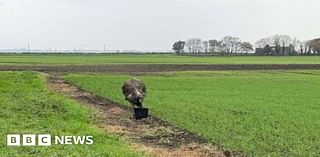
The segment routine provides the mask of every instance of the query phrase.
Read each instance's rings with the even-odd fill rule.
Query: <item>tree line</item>
[[[253,51],[253,45],[249,42],[244,42],[239,39],[241,38],[230,36],[226,36],[219,40],[213,39],[211,40],[203,41],[199,38],[193,38],[189,39],[186,41],[178,41],[173,44],[173,49],[177,54],[184,53],[189,53],[193,54],[202,53],[222,53],[226,54],[241,53],[247,53],[251,51]]]
[[[178,54],[186,53],[193,54],[198,54],[202,53],[209,54],[247,54],[250,52],[254,51],[254,46],[250,42],[242,41],[238,37],[230,36],[226,36],[219,40],[214,39],[203,41],[199,38],[192,38],[185,41],[178,41],[174,42],[173,46],[173,50]],[[320,38],[315,39],[302,42],[296,38],[293,38],[287,35],[273,35],[275,36],[266,37],[259,40],[255,43],[255,53],[259,55],[295,55],[304,54],[308,55],[315,54],[320,54]]]
[[[256,47],[256,53],[258,53],[264,55],[309,55],[313,54],[318,55],[320,54],[320,38],[305,41],[301,41],[294,37],[294,38],[291,37],[287,35],[273,35],[275,36],[266,37],[259,40],[255,43]]]

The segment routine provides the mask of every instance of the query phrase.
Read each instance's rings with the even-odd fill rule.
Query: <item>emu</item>
[[[132,111],[137,105],[137,107],[142,108],[142,104],[144,99],[146,95],[146,87],[144,83],[137,79],[130,79],[124,82],[122,87],[122,91],[125,97],[125,100],[129,102],[132,106]]]

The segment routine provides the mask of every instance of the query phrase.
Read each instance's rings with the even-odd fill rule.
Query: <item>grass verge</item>
[[[107,134],[101,129],[97,128],[93,122],[99,119],[95,110],[79,105],[75,101],[55,93],[51,92],[47,89],[45,77],[41,74],[32,72],[0,72],[0,140],[0,156],[75,156],[120,156],[118,157],[127,156],[143,156],[131,149],[126,142],[114,136]],[[53,145],[49,147],[33,146],[35,147],[10,147],[6,146],[6,134],[50,134],[53,136],[82,136],[91,135],[94,139],[94,145]]]

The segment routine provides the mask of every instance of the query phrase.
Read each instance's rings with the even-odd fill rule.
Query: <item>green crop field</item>
[[[55,54],[0,54],[0,65],[17,65],[38,64],[42,65],[47,64],[56,64],[60,65],[73,64],[84,64],[88,65],[105,64],[320,64],[320,56],[278,56],[228,56],[222,57],[216,56],[208,57],[186,56],[179,56],[172,54],[134,54],[136,55],[128,54],[59,54],[61,55]]]
[[[46,81],[44,75],[38,73],[28,72],[0,72],[0,141],[2,141],[0,147],[0,156],[6,156],[10,157],[17,156],[89,156],[141,156],[144,154],[139,154],[130,148],[126,142],[114,136],[107,134],[91,122],[98,120],[99,115],[92,109],[79,105],[74,101],[59,94],[50,92],[46,86]],[[22,147],[13,147],[6,146],[6,134],[47,134],[63,136],[92,135],[95,143],[91,145],[53,145],[49,147],[38,146],[30,147],[26,146]]]
[[[254,71],[250,72],[242,71],[223,71],[219,72],[190,72],[155,74],[140,76],[136,76],[144,81],[147,85],[148,93],[145,103],[151,110],[152,114],[191,131],[199,134],[228,149],[240,151],[253,156],[319,156],[320,150],[320,71]],[[68,74],[66,79],[86,90],[111,99],[121,104],[126,104],[120,89],[123,81],[131,77],[127,75],[95,74]]]

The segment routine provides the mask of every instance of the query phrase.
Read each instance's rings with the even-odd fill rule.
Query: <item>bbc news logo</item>
[[[51,146],[52,144],[59,145],[74,145],[72,144],[79,145],[92,145],[93,143],[93,136],[52,136],[49,134],[37,134],[39,135],[31,134],[21,134],[23,135],[17,134],[8,134],[7,137],[7,146]]]

